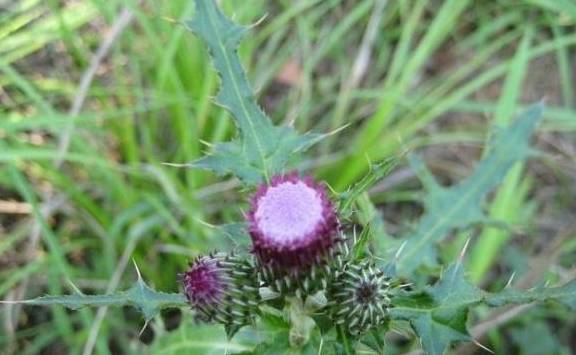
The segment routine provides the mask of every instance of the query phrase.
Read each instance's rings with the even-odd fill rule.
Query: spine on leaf
[[[221,87],[216,97],[216,102],[231,113],[239,130],[239,136],[230,142],[215,144],[212,153],[194,162],[189,166],[208,169],[220,174],[234,174],[248,184],[255,185],[264,181],[269,182],[272,176],[286,170],[286,165],[293,159],[295,154],[302,152],[325,136],[311,133],[300,135],[291,127],[276,127],[258,105],[241,64],[237,51],[241,40],[248,29],[233,22],[223,15],[213,0],[195,0],[196,12],[192,20],[185,22],[185,26],[199,36],[207,45],[215,68],[221,78]]]

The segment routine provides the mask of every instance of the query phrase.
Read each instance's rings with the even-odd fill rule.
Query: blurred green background
[[[103,293],[125,288],[135,279],[133,259],[149,284],[163,291],[177,292],[176,276],[195,255],[236,241],[221,238],[213,226],[241,220],[248,203],[236,180],[162,164],[191,162],[209,150],[211,143],[230,139],[236,133],[229,115],[211,102],[219,84],[202,43],[179,23],[194,12],[192,1],[78,0],[0,0],[0,299],[11,300],[71,292],[76,286],[86,293]],[[514,168],[486,204],[493,224],[476,227],[467,259],[470,279],[488,289],[503,287],[512,275],[521,287],[531,287],[545,281],[560,282],[576,276],[576,95],[576,2],[572,0],[361,0],[221,0],[223,10],[241,24],[255,24],[239,50],[261,104],[277,124],[294,124],[299,131],[329,132],[347,126],[344,130],[314,147],[300,167],[342,192],[365,172],[371,162],[411,149],[420,153],[442,184],[451,184],[468,175],[492,130],[507,124],[522,107],[542,99],[549,105],[535,141],[540,157]],[[164,343],[185,354],[186,343],[196,341],[184,331],[197,332],[188,316],[166,311],[140,334],[143,324],[137,312],[127,309],[67,311],[60,308],[36,308],[11,305],[0,307],[0,354],[103,354],[165,351]],[[576,352],[576,317],[553,307],[527,308],[499,322],[486,321],[507,310],[477,309],[472,319],[488,325],[481,342],[499,354],[566,354]],[[421,212],[421,185],[405,163],[370,191],[370,200],[382,214],[390,234],[407,227]],[[449,260],[467,239],[457,234],[443,250]],[[215,354],[226,351],[203,338]],[[477,347],[458,348],[460,353],[482,352]],[[406,344],[391,347],[391,353],[406,351]]]

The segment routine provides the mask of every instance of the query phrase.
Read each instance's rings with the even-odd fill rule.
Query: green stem
[[[352,355],[353,353],[352,349],[351,349],[349,340],[347,335],[344,329],[341,325],[338,325],[337,328],[338,333],[338,337],[344,349],[344,353],[347,355]]]

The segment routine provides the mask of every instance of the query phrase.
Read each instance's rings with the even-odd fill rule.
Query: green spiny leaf
[[[137,308],[144,316],[147,321],[157,315],[161,309],[167,308],[187,306],[187,301],[184,295],[180,294],[172,294],[155,291],[146,284],[143,280],[139,279],[131,288],[123,292],[113,294],[101,295],[86,295],[78,292],[73,294],[60,296],[44,296],[33,299],[16,302],[26,305],[60,305],[75,310],[86,307],[117,306],[132,306]]]
[[[483,299],[483,292],[465,281],[460,263],[448,267],[442,277],[434,287],[429,287],[424,294],[418,293],[408,301],[401,298],[391,311],[391,318],[408,320],[420,338],[423,348],[428,354],[441,355],[450,344],[457,341],[467,341],[472,340],[466,328],[469,307]]]
[[[556,301],[576,310],[576,280],[563,286],[550,288],[538,288],[531,290],[518,290],[507,288],[497,293],[488,293],[477,288],[466,280],[462,268],[462,263],[458,262],[447,269],[441,278],[434,286],[426,288],[423,292],[415,292],[408,295],[400,295],[393,299],[394,307],[389,311],[392,319],[409,321],[421,341],[423,349],[427,354],[440,355],[454,342],[472,340],[466,325],[470,307],[482,302],[492,306],[500,306],[508,304],[520,304],[534,302]]]
[[[339,208],[339,212],[342,217],[346,218],[350,217],[355,202],[360,196],[377,182],[390,173],[390,172],[398,163],[400,157],[393,156],[387,159],[385,159],[371,166],[370,171],[359,181],[348,190],[340,195],[339,197],[341,201]]]
[[[221,77],[221,88],[216,98],[217,103],[227,109],[233,116],[239,129],[240,136],[232,142],[217,144],[210,155],[193,162],[190,166],[208,169],[220,174],[232,173],[247,183],[255,184],[268,179],[274,174],[283,172],[287,163],[294,154],[305,150],[325,136],[309,133],[300,136],[292,127],[276,127],[257,104],[253,92],[248,82],[237,53],[238,46],[247,28],[236,24],[223,15],[213,0],[195,0],[196,12],[192,20],[185,23],[188,28],[202,38],[208,47],[215,67]]]
[[[429,289],[429,292],[437,303],[451,307],[455,307],[468,306],[474,303],[482,300],[483,292],[473,285],[468,282],[465,278],[461,262],[457,262],[446,269],[441,278],[433,287]]]
[[[481,207],[483,199],[503,178],[511,167],[517,162],[526,158],[532,151],[529,145],[529,140],[542,116],[543,104],[536,104],[523,113],[507,127],[496,132],[490,140],[486,156],[477,166],[472,175],[452,187],[446,188],[439,186],[421,161],[414,156],[410,157],[411,163],[424,184],[427,191],[427,195],[424,201],[426,212],[419,222],[415,230],[407,238],[404,249],[399,258],[398,269],[400,274],[408,274],[422,264],[434,265],[436,263],[435,244],[443,240],[454,228],[464,228],[475,222],[483,221],[484,217]]]
[[[519,290],[508,288],[496,294],[490,295],[486,300],[487,303],[493,306],[500,306],[506,304],[520,304],[538,301],[541,302],[552,300],[564,304],[574,310],[576,310],[576,279],[562,286],[550,288],[541,287],[529,290]]]

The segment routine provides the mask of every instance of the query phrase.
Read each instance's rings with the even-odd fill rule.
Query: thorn
[[[406,245],[406,242],[408,241],[404,241],[399,248],[394,257],[396,261],[398,261],[401,254]]]
[[[268,17],[268,13],[267,13],[262,16],[262,17],[252,24],[248,25],[247,28],[250,29],[251,29],[258,26]]]
[[[162,16],[161,19],[171,23],[174,24],[179,24],[180,22],[173,18],[172,17]]]
[[[200,139],[199,142],[204,145],[211,148],[212,146],[213,148],[213,144],[205,140]]]
[[[407,339],[409,339],[411,336],[408,332],[402,329],[395,328],[391,328],[390,331]]]
[[[243,216],[244,220],[248,220],[249,217],[248,214],[244,208],[239,208],[240,214]]]
[[[71,280],[67,279],[66,281],[72,289],[73,291],[74,292],[78,294],[83,295],[83,293]]]
[[[492,354],[494,354],[494,352],[490,349],[478,342],[477,340],[473,339],[473,343],[479,347],[483,349]]]
[[[26,303],[26,300],[16,301],[12,301],[0,300],[0,304],[21,304]]]
[[[260,96],[263,89],[262,85],[258,85],[260,86],[255,86],[253,89],[252,97],[256,97]]]
[[[470,240],[471,240],[471,236],[468,236],[468,237],[460,253],[459,258],[459,262],[460,264],[463,260],[469,246]]]
[[[173,167],[182,168],[186,167],[190,167],[190,164],[188,163],[183,163],[185,164],[179,163],[173,163],[165,162],[161,162],[162,165]]]
[[[335,135],[346,129],[350,126],[351,126],[351,123],[347,123],[342,126],[335,129],[324,134],[326,136],[330,136]]]
[[[370,167],[371,170],[372,168],[372,163],[370,158],[366,152],[364,155],[369,167]]]
[[[396,288],[403,289],[410,287],[414,285],[413,283],[404,283],[406,284],[401,284],[397,286],[396,287]]]
[[[147,319],[138,334],[138,338],[140,338],[142,335],[144,331],[147,327],[149,323],[149,319]]]
[[[194,220],[201,224],[210,228],[216,228],[216,226],[212,224],[210,224],[210,223],[198,218],[194,218]]]
[[[329,189],[332,194],[337,195],[337,191],[328,183],[326,182],[323,184]]]
[[[516,275],[516,271],[514,271],[511,275],[504,288],[507,288],[511,286],[512,282],[514,279]]]
[[[225,105],[224,103],[220,102],[216,96],[213,96],[209,98],[213,104],[228,111],[230,111],[230,110],[229,106]]]
[[[137,274],[138,280],[139,281],[143,280],[142,279],[142,277],[140,271],[134,258],[132,258],[133,263]]]

